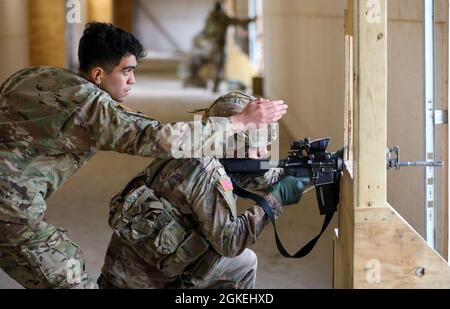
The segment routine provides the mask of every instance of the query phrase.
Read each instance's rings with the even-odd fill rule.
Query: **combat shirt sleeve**
[[[84,126],[89,128],[91,137],[96,144],[96,148],[103,150],[109,150],[136,155],[163,158],[171,157],[178,158],[184,158],[201,157],[205,145],[214,144],[217,139],[221,139],[233,135],[230,119],[217,117],[208,119],[205,123],[199,121],[187,122],[181,122],[170,124],[163,124],[140,113],[127,110],[112,100],[108,95],[101,94],[96,98],[86,103],[78,110],[76,119]],[[215,155],[211,153],[209,157]]]
[[[245,248],[254,243],[260,236],[264,228],[269,222],[268,218],[261,207],[254,205],[238,216],[236,213],[236,202],[232,190],[232,185],[222,166],[211,171],[200,177],[193,187],[191,199],[191,203],[194,213],[197,217],[201,230],[208,240],[219,254],[230,257],[239,255]],[[282,208],[278,202],[274,201],[269,201],[269,203],[274,202],[273,206],[278,217]]]
[[[232,25],[245,27],[246,26],[254,20],[252,19],[247,19],[233,18],[229,17],[228,19],[228,23]]]

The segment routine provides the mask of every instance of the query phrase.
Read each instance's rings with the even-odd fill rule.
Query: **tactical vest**
[[[159,173],[171,159],[157,161],[151,165],[148,172],[139,174],[127,186],[124,190],[112,198],[109,219],[109,224],[116,234],[126,243],[143,259],[148,263],[153,265],[167,277],[173,277],[181,275],[195,263],[210,248],[209,244],[197,230],[198,226],[181,214],[177,207],[161,196],[151,188],[153,181]]]

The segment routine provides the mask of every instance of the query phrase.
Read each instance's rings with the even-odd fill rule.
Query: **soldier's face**
[[[133,85],[135,84],[134,70],[137,65],[137,61],[135,55],[130,55],[122,58],[121,62],[109,73],[105,71],[102,80],[101,84],[99,85],[101,89],[109,93],[112,98],[116,101],[120,102],[124,101],[124,100],[131,90]]]

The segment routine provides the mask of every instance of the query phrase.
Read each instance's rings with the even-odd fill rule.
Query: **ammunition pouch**
[[[165,198],[156,196],[155,191],[145,185],[141,185],[136,188],[121,193],[115,196],[111,201],[109,224],[116,234],[125,242],[131,246],[136,253],[148,263],[156,266],[165,276],[170,277],[181,275],[201,256],[209,249],[209,243],[196,230],[197,226],[186,221],[176,207]]]

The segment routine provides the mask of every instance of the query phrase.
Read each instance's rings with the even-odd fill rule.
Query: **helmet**
[[[256,99],[256,98],[241,92],[230,92],[218,98],[205,112],[205,118],[214,117],[229,117],[241,113],[250,102]],[[259,126],[256,123],[252,129],[251,125],[245,133],[245,140],[248,146],[255,148],[260,148],[269,146],[276,140],[277,134],[278,124],[271,124],[267,126]]]
[[[209,108],[205,110],[205,118],[214,117],[229,117],[242,112],[247,105],[256,98],[241,92],[230,92],[218,98]],[[279,168],[272,168],[263,175],[255,175],[251,174],[245,175],[233,175],[233,180],[238,184],[248,190],[253,190],[266,192],[270,189],[272,184],[278,181],[280,177],[283,173],[283,169]],[[251,129],[244,133],[241,138],[245,138],[245,146],[256,148],[260,151],[273,143],[277,137],[278,126],[276,123],[257,129],[255,125],[255,130]],[[261,130],[265,130],[265,132],[261,132]]]
[[[230,92],[215,100],[209,108],[205,111],[206,117],[229,117],[242,112],[249,102],[256,99],[256,98],[241,92]]]

